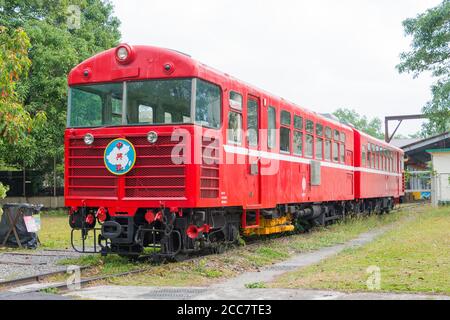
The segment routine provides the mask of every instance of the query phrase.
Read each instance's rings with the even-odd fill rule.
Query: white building
[[[434,184],[435,196],[433,200],[433,205],[442,204],[450,204],[450,147],[445,149],[438,149],[428,150],[426,151],[432,155],[432,166],[434,175],[433,184]]]

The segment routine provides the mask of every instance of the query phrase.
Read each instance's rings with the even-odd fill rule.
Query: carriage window
[[[334,140],[338,142],[339,140],[340,142],[340,135],[339,131],[335,130],[334,131]]]
[[[291,124],[291,115],[290,113],[286,111],[282,111],[281,114],[281,124],[285,126],[290,126]]]
[[[345,143],[346,141],[346,134],[342,132],[341,135],[341,142]]]
[[[283,152],[289,153],[290,151],[290,129],[283,127],[281,127],[280,130],[280,151]]]
[[[220,128],[221,107],[221,98],[220,89],[218,86],[196,78],[197,82],[196,98],[195,115],[195,121],[203,126],[214,128]]]
[[[243,99],[242,95],[236,92],[232,91],[231,90],[229,99],[230,101],[230,107],[235,109],[238,110],[242,110],[242,107]]]
[[[294,116],[294,125],[295,129],[302,130],[303,128],[303,118],[299,116]]]
[[[335,142],[333,142],[333,162],[339,162],[339,144]]]
[[[227,134],[228,138],[228,142],[234,144],[241,145],[242,139],[242,115],[239,113],[233,112],[229,112],[228,127]]]
[[[271,150],[272,149],[276,147],[276,112],[275,108],[269,106],[268,111],[268,146]]]
[[[314,133],[314,125],[313,121],[307,120],[306,123],[306,132],[310,133]]]
[[[311,158],[313,157],[314,141],[313,136],[309,135],[306,135],[306,149],[305,156]]]
[[[332,137],[332,132],[331,128],[327,127],[326,126],[325,132],[325,136],[327,139],[331,139]]]
[[[317,138],[316,141],[316,149],[315,156],[316,154],[316,159],[321,160],[323,159],[323,139],[321,138]]]
[[[323,134],[323,125],[319,124],[316,124],[316,135],[318,136],[322,136]]]
[[[340,159],[341,163],[345,163],[345,146],[344,144],[340,144]]]
[[[139,122],[142,123],[148,123],[152,124],[153,122],[153,108],[148,106],[143,105],[139,105]]]
[[[248,142],[249,146],[254,147],[258,146],[258,103],[256,100],[249,98],[247,102],[247,128]]]
[[[325,143],[325,160],[331,161],[331,142],[330,140],[326,140]]]
[[[362,148],[362,152],[361,156],[362,166],[364,166],[365,168],[366,164],[366,148],[363,144]]]
[[[303,154],[303,133],[299,131],[294,131],[293,148],[293,153],[296,155],[302,156]]]

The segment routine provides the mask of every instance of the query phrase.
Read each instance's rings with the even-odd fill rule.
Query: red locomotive
[[[223,244],[236,241],[240,235],[263,235],[293,231],[300,223],[326,224],[351,212],[388,212],[404,193],[402,181],[403,151],[362,133],[349,126],[307,110],[208,67],[179,52],[154,47],[121,45],[88,59],[73,69],[69,76],[68,128],[65,133],[65,203],[70,209],[70,225],[75,230],[81,230],[84,238],[92,230],[103,253],[138,256],[149,246],[161,256],[171,257],[205,248],[220,248]]]

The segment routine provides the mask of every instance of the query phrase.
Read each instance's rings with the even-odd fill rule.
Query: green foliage
[[[352,125],[357,129],[362,131],[372,136],[380,139],[384,139],[384,135],[382,132],[382,121],[378,118],[374,118],[369,120],[366,116],[362,116],[352,109],[343,108],[339,108],[332,114],[335,116],[341,121],[345,123],[348,123]]]
[[[6,197],[6,193],[9,191],[9,187],[4,185],[0,182],[0,199],[4,199]]]
[[[67,87],[67,76],[71,69],[84,60],[103,50],[116,46],[120,38],[118,19],[113,16],[113,6],[109,1],[95,0],[10,0],[6,1],[0,0],[0,25],[15,28],[23,28],[29,36],[31,45],[28,56],[32,63],[28,78],[20,80],[17,85],[17,94],[24,103],[28,112],[33,114],[44,110],[48,118],[47,124],[33,131],[18,148],[13,148],[9,145],[0,147],[0,152],[8,156],[6,160],[10,164],[25,164],[30,167],[51,172],[54,168],[53,161],[56,157],[58,168],[63,163],[64,149],[63,143],[64,131],[66,125]],[[80,9],[80,28],[72,28],[69,23],[71,15],[68,5],[77,5]]]
[[[396,67],[402,73],[413,73],[414,77],[426,71],[430,72],[438,80],[432,87],[433,98],[423,107],[423,112],[430,116],[430,122],[424,126],[423,135],[431,135],[441,133],[450,130],[450,19],[450,0],[445,0],[439,5],[430,9],[414,18],[408,19],[403,22],[406,35],[412,36],[411,51],[402,53],[400,57],[402,62]]]

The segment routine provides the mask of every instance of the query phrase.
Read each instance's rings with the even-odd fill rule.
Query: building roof
[[[412,144],[421,140],[420,138],[401,138],[397,139],[392,139],[390,143],[391,144],[397,147],[402,148],[405,146]]]
[[[401,147],[410,160],[419,163],[425,163],[431,160],[431,152],[434,150],[440,150],[450,148],[450,132],[446,132],[439,135],[420,140]]]

